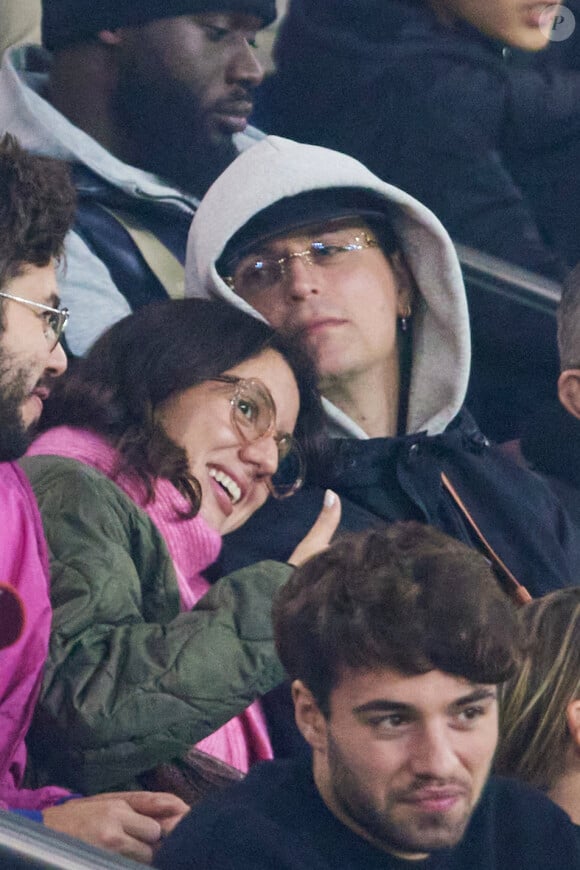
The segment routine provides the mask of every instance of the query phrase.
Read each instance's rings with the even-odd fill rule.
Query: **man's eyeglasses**
[[[2,297],[37,309],[41,312],[39,315],[43,322],[43,332],[52,352],[55,348],[63,333],[69,318],[69,312],[68,308],[56,309],[42,303],[36,302],[17,296],[0,291],[0,297]]]
[[[273,288],[283,280],[286,273],[286,264],[295,259],[300,259],[308,265],[330,269],[341,265],[346,257],[352,253],[379,246],[378,241],[363,232],[344,244],[336,244],[314,241],[305,250],[291,253],[279,258],[263,258],[250,255],[242,258],[236,265],[232,275],[223,278],[230,288],[245,297]]]
[[[278,451],[278,470],[266,483],[271,493],[277,500],[291,496],[302,486],[304,479],[304,460],[298,444],[290,433],[276,433],[276,410],[274,400],[266,386],[257,378],[246,379],[227,375],[222,375],[209,380],[229,385],[231,389],[230,393],[231,419],[233,427],[244,442],[256,441],[267,436],[273,435]]]

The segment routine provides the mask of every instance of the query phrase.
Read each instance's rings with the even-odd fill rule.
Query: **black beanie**
[[[276,19],[276,0],[42,0],[42,40],[45,47],[52,51],[93,37],[101,30],[135,26],[152,20],[201,13],[245,13],[261,18],[264,27]]]

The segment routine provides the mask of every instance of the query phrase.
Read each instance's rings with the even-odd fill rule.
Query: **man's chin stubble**
[[[13,461],[23,456],[30,445],[34,437],[33,429],[25,429],[23,425],[15,423],[7,426],[3,421],[0,428],[0,462],[6,462]]]
[[[28,393],[26,385],[29,380],[26,370],[20,370],[13,374],[10,365],[10,361],[0,357],[0,461],[13,461],[24,454],[34,437],[35,426],[26,427],[22,419],[22,405]],[[10,376],[10,383],[6,382]]]

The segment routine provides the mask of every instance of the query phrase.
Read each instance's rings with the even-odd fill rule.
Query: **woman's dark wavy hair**
[[[201,491],[198,483],[189,470],[186,452],[169,438],[158,420],[157,409],[169,397],[212,378],[269,349],[276,351],[287,361],[297,382],[300,398],[300,411],[295,433],[307,457],[320,452],[324,441],[324,416],[316,384],[315,369],[308,355],[298,344],[282,336],[265,323],[224,303],[195,299],[151,303],[115,324],[94,344],[87,356],[73,364],[66,376],[60,379],[46,404],[42,420],[42,430],[58,425],[87,428],[107,438],[118,450],[120,459],[115,473],[135,473],[142,481],[149,500],[153,499],[153,480],[158,477],[169,479],[191,502],[191,517],[199,510]]]

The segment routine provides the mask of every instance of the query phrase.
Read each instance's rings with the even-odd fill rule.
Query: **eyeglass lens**
[[[270,432],[275,424],[275,410],[273,401],[268,391],[254,380],[238,382],[232,402],[232,418],[235,428],[244,440],[257,440]],[[277,471],[271,480],[270,489],[275,497],[282,498],[295,492],[302,482],[303,474],[303,461],[297,445],[289,434],[276,437],[279,461]]]
[[[344,241],[338,240],[335,244],[317,241],[312,241],[306,250],[291,253],[284,257],[271,259],[267,258],[249,257],[240,261],[235,270],[233,278],[233,285],[241,292],[251,294],[275,285],[283,279],[288,262],[298,258],[310,266],[325,267],[338,267],[346,255],[378,245],[376,241],[365,234]]]
[[[275,422],[275,415],[273,401],[268,392],[255,382],[251,381],[238,382],[235,394],[232,400],[232,405],[234,422],[242,437],[247,440],[255,440],[265,435]]]
[[[291,495],[299,489],[302,484],[304,475],[304,468],[302,456],[296,443],[292,442],[290,446],[289,451],[284,457],[280,459],[277,471],[271,478],[271,484],[270,488],[273,495],[278,498],[283,498]]]
[[[59,313],[55,312],[49,313],[47,317],[45,335],[53,350],[59,342],[62,335],[68,319],[68,312],[65,310]]]

